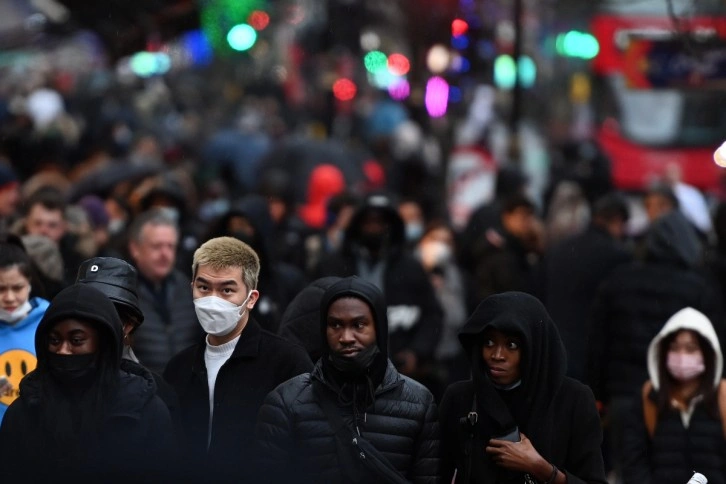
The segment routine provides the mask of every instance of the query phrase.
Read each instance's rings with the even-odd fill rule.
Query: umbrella
[[[86,195],[92,194],[104,197],[110,193],[117,184],[124,182],[137,182],[145,178],[159,174],[163,167],[159,165],[141,164],[136,164],[125,162],[113,162],[109,165],[106,165],[94,170],[74,184],[69,197],[71,202],[74,202]]]

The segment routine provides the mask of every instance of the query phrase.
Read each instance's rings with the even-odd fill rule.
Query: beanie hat
[[[110,218],[106,209],[103,201],[100,197],[93,195],[86,195],[78,201],[77,205],[83,209],[87,215],[93,229],[99,228],[103,228],[108,225]]]
[[[0,189],[4,188],[8,185],[17,184],[19,181],[15,173],[12,168],[8,165],[0,162]]]

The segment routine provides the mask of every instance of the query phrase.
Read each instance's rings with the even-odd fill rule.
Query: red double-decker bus
[[[680,166],[683,181],[705,190],[717,188],[722,169],[713,162],[713,152],[726,138],[726,2],[721,0],[607,0],[592,22],[592,32],[599,42],[600,52],[593,62],[595,103],[598,120],[598,141],[611,160],[614,183],[621,189],[640,190],[661,177],[671,163]]]

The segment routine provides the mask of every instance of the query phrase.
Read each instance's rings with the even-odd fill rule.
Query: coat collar
[[[259,324],[251,317],[250,317],[239,338],[230,359],[244,358],[251,359],[258,357],[260,352],[259,348],[262,335],[262,330]],[[196,352],[195,361],[192,370],[194,373],[201,374],[206,373],[206,369],[204,359],[204,355],[206,347],[206,341],[199,344]]]
[[[380,395],[390,390],[399,386],[405,382],[393,364],[389,359],[387,362],[387,368],[383,380],[380,385],[376,388],[375,393],[376,396]],[[319,380],[327,387],[334,392],[336,391],[326,377],[321,360],[317,361],[311,374],[312,378]]]

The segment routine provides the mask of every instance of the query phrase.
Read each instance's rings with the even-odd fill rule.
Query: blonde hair
[[[194,278],[200,265],[207,265],[216,270],[231,267],[239,267],[242,272],[242,280],[248,290],[256,289],[260,270],[260,263],[258,255],[249,245],[233,237],[217,237],[207,241],[196,250],[193,257],[192,272]]]

